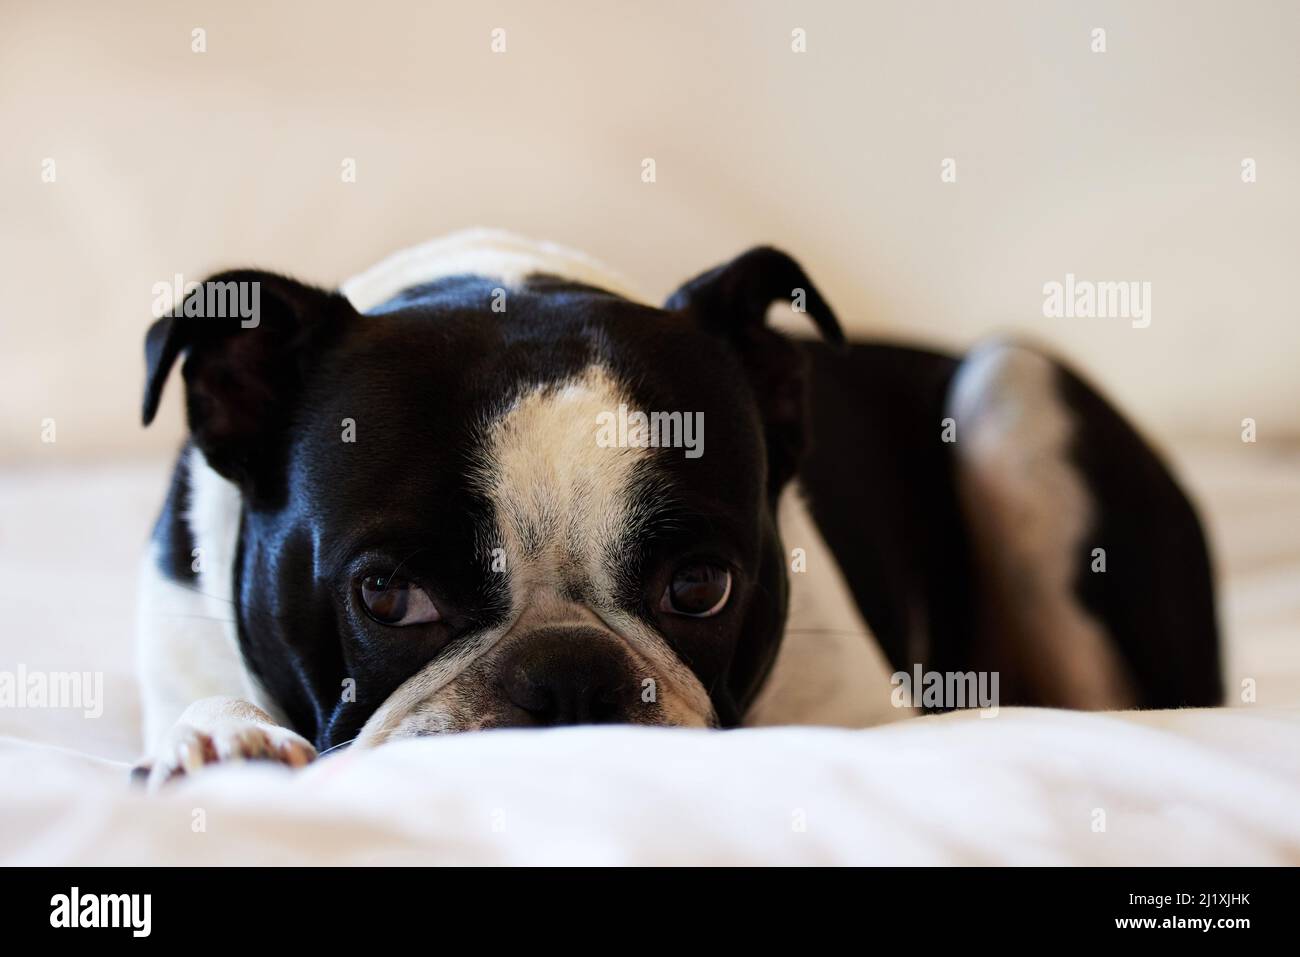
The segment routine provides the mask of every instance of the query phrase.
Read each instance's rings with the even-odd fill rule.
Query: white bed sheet
[[[223,766],[152,798],[128,787],[126,772],[140,744],[131,647],[136,561],[166,480],[166,465],[87,466],[66,462],[0,476],[0,578],[7,631],[0,637],[0,668],[103,672],[103,715],[93,719],[73,710],[0,708],[0,862],[9,864],[292,863],[855,863],[1300,863],[1300,473],[1295,456],[1218,449],[1181,455],[1209,515],[1222,569],[1231,709],[1095,715],[1005,708],[995,719],[972,714],[920,719],[865,731],[787,728],[718,733],[622,728],[490,733],[398,743],[369,752],[332,754],[300,774],[265,765]],[[1254,702],[1239,700],[1242,681],[1253,682]]]
[[[371,751],[331,755],[300,773],[258,763],[218,768],[153,799],[125,788],[126,766],[11,740],[0,743],[0,775],[7,783],[0,823],[4,863],[347,864],[1111,864],[1300,863],[1300,764],[1296,752],[1300,713],[1234,710],[1113,716],[1029,710],[923,719],[866,731],[788,728],[718,733],[629,728],[580,728],[541,732],[506,731],[399,742]]]

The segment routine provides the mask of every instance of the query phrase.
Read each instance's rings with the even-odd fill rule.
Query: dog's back
[[[1002,703],[1096,708],[1206,706],[1221,701],[1219,646],[1209,554],[1195,510],[1158,455],[1096,391],[1061,363],[1025,344],[994,341],[960,358],[902,346],[854,344],[842,350],[809,341],[812,442],[800,475],[814,518],[838,559],[865,620],[897,669],[941,672],[998,671]]]

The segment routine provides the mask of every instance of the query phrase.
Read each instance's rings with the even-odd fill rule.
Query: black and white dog
[[[914,713],[898,705],[891,671],[997,672],[1001,703],[1100,709],[1208,705],[1220,700],[1219,656],[1209,557],[1195,512],[1159,458],[1095,391],[1059,363],[1026,344],[995,340],[959,358],[890,344],[845,344],[835,317],[797,263],[781,251],[759,247],[684,284],[660,309],[644,303],[589,258],[551,246],[475,231],[402,252],[332,292],[254,270],[221,274],[148,331],[144,423],[153,420],[169,370],[182,355],[189,429],[143,572],[140,644],[150,783],[218,761],[260,756],[299,765],[324,749],[455,730],[607,722],[709,727],[798,722],[864,726]],[[768,326],[769,306],[793,301],[827,341],[799,341]],[[256,316],[212,308],[212,290],[255,290]]]

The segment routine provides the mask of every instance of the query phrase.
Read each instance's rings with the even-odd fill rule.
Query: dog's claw
[[[286,728],[255,722],[230,720],[206,731],[183,723],[173,729],[169,744],[161,750],[163,757],[137,767],[132,773],[134,780],[144,779],[149,790],[156,791],[172,780],[190,775],[209,765],[250,760],[270,760],[295,768],[309,764],[316,756],[316,750],[307,740]]]

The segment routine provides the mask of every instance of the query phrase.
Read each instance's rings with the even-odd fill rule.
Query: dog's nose
[[[639,688],[630,657],[614,640],[595,628],[543,629],[520,637],[516,648],[503,664],[501,683],[505,696],[516,711],[516,724],[541,726],[629,722],[639,706]]]

